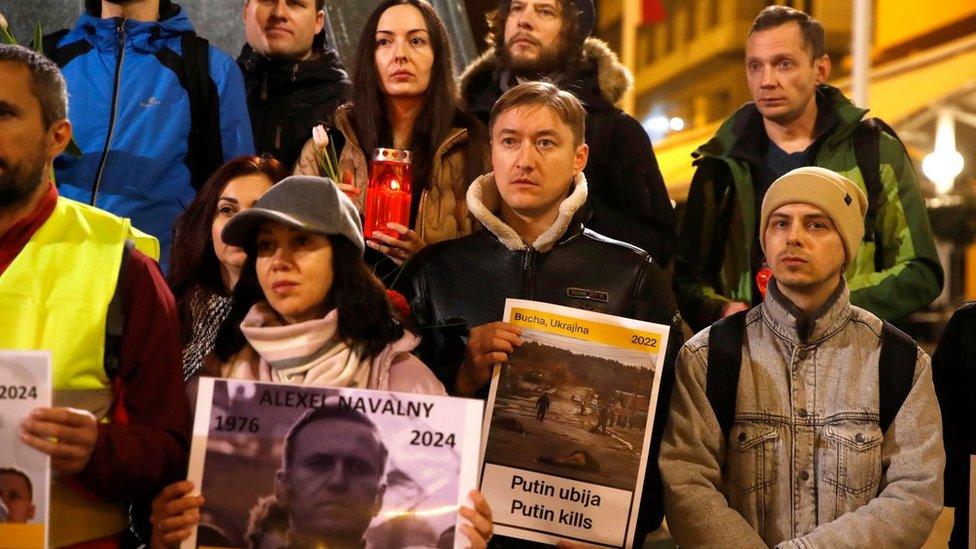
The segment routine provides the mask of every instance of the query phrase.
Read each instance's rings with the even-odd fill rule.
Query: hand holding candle
[[[408,229],[412,196],[412,168],[409,151],[398,149],[387,149],[379,148],[374,151],[373,159],[370,166],[370,176],[367,188],[365,215],[364,234],[367,239],[376,239],[378,234],[384,234],[395,239],[400,237],[401,233],[391,228],[389,224],[397,224]]]

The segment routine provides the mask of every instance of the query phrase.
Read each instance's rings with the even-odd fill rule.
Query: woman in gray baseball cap
[[[205,359],[201,374],[216,377],[335,387],[354,387],[427,394],[446,395],[444,387],[424,364],[410,353],[420,340],[402,327],[384,289],[363,261],[364,245],[358,209],[328,178],[293,176],[284,179],[263,195],[253,207],[234,216],[220,234],[225,243],[245,249],[248,257],[234,292],[234,305],[217,338],[213,353]],[[154,545],[174,546],[187,537],[199,520],[199,508],[204,502],[187,480],[168,486],[153,502]],[[462,508],[461,514],[472,523],[462,528],[474,547],[484,547],[492,532],[491,513],[480,493],[471,493],[475,508]]]
[[[226,224],[221,237],[226,243],[244,248],[248,256],[235,292],[235,306],[217,339],[212,363],[206,368],[225,377],[314,385],[347,386],[427,393],[444,394],[444,388],[424,365],[409,353],[420,341],[402,327],[385,291],[361,259],[365,248],[358,211],[352,201],[328,178],[294,176],[285,179],[266,193],[252,208],[235,216]]]

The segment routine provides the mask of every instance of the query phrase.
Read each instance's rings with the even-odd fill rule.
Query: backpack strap
[[[880,128],[870,123],[871,118],[860,123],[854,130],[853,137],[855,158],[866,188],[868,201],[868,206],[864,222],[864,242],[874,242],[875,248],[875,270],[880,271],[883,267],[883,255],[882,245],[878,233],[875,229],[875,221],[882,193],[882,186],[880,180],[880,160],[879,156],[880,140]]]
[[[879,423],[882,433],[886,433],[900,409],[912,387],[917,355],[917,344],[912,338],[887,321],[883,321],[881,337],[881,349],[878,367],[879,383]]]
[[[58,47],[58,43],[69,33],[69,29],[62,29],[42,37],[42,50],[44,54],[62,68],[75,58],[90,51],[93,47],[88,41],[82,39]]]
[[[727,439],[734,422],[738,380],[741,367],[742,348],[745,334],[745,322],[747,311],[741,311],[715,322],[709,329],[709,342],[706,377],[706,396],[722,430],[723,436]]]
[[[223,154],[220,127],[219,101],[216,86],[210,77],[210,43],[191,31],[181,34],[182,62],[190,105],[191,129],[188,141],[188,158],[190,162],[191,182],[195,189],[200,189],[213,172],[223,163]]]
[[[128,264],[135,245],[134,241],[127,239],[125,242],[116,287],[108,308],[106,319],[106,335],[103,361],[106,374],[109,380],[113,380],[121,369],[121,350],[126,318],[125,313],[127,305],[124,294],[125,279]]]
[[[878,272],[884,269],[884,263],[883,248],[879,233],[875,227],[876,216],[884,193],[880,177],[880,138],[882,131],[902,143],[892,127],[878,118],[868,118],[860,122],[853,132],[853,145],[856,162],[865,184],[868,200],[868,209],[865,216],[864,242],[874,242],[875,247],[874,268]]]

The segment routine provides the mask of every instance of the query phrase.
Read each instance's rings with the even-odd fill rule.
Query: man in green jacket
[[[697,170],[691,185],[675,260],[674,285],[683,317],[698,331],[720,318],[760,303],[768,270],[757,239],[758,208],[770,183],[790,170],[804,166],[819,166],[835,171],[856,182],[872,201],[860,250],[845,272],[853,303],[884,319],[896,320],[928,304],[941,292],[943,276],[914,169],[901,143],[893,136],[862,121],[867,110],[855,107],[838,89],[825,85],[831,68],[820,23],[803,12],[783,6],[769,6],[756,17],[746,43],[746,77],[753,99],[726,120],[713,138],[695,151]],[[858,165],[855,142],[876,147],[877,189],[871,192]],[[874,132],[875,140],[864,140],[862,132]],[[872,165],[861,152],[861,165]]]

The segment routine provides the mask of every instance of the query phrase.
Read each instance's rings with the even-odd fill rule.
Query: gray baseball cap
[[[357,246],[361,253],[366,250],[359,213],[353,202],[328,178],[304,176],[291,176],[282,180],[265,193],[252,208],[235,215],[222,230],[221,237],[225,243],[244,248],[253,245],[257,229],[262,222],[273,221],[322,235],[341,235]]]

